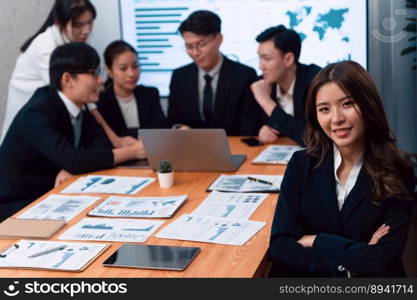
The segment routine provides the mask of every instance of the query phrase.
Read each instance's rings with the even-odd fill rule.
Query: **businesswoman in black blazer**
[[[281,187],[281,191],[273,223],[270,242],[269,255],[273,265],[271,276],[302,277],[378,276],[389,277],[405,275],[401,259],[407,237],[412,205],[410,193],[412,189],[412,175],[410,167],[398,148],[388,125],[381,99],[375,86],[367,72],[358,63],[347,61],[328,66],[317,74],[311,85],[306,105],[308,126],[305,136],[306,150],[295,153],[288,165]]]
[[[104,51],[105,67],[110,79],[106,83],[106,89],[100,96],[98,104],[98,108],[104,118],[117,135],[137,137],[138,128],[168,128],[169,124],[163,113],[160,103],[159,91],[153,87],[146,87],[142,85],[137,85],[140,73],[140,68],[138,63],[137,52],[131,45],[122,40],[111,42]]]

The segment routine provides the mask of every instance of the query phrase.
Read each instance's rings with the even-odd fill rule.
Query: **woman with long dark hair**
[[[405,276],[401,258],[405,247],[412,208],[413,175],[407,160],[398,148],[395,138],[389,128],[380,96],[368,73],[358,63],[348,61],[329,65],[320,71],[311,84],[306,105],[307,121],[307,128],[305,136],[306,150],[295,153],[288,165],[282,184],[271,233],[269,253],[273,266],[271,276],[319,276],[324,277],[337,276]]]

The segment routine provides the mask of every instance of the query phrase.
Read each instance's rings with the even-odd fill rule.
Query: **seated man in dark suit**
[[[49,73],[51,86],[38,89],[29,101],[17,114],[10,127],[0,148],[0,220],[6,218],[50,190],[55,185],[60,183],[72,174],[78,174],[103,169],[112,168],[114,164],[132,159],[144,157],[139,142],[128,147],[113,149],[101,127],[84,107],[86,103],[98,101],[100,83],[103,81],[97,74],[100,59],[96,51],[85,43],[69,43],[55,49],[51,56]]]
[[[260,128],[258,135],[259,141],[270,143],[275,142],[280,134],[291,138],[302,146],[304,144],[302,140],[303,135],[306,124],[305,117],[305,102],[309,85],[312,80],[320,69],[316,64],[306,65],[299,63],[299,59],[301,48],[301,38],[294,30],[288,29],[282,25],[267,29],[257,36],[256,40],[259,44],[258,51],[260,62],[260,68],[263,73],[263,78],[253,83],[251,88],[257,102],[262,109],[259,116]],[[254,107],[250,108],[254,112]]]
[[[186,20],[181,23],[179,30],[184,40],[187,53],[193,59],[192,63],[174,70],[170,84],[168,116],[173,124],[180,124],[195,128],[223,128],[228,135],[246,135],[252,134],[245,121],[246,117],[242,115],[243,106],[254,101],[249,85],[256,80],[257,76],[255,70],[249,67],[231,60],[221,54],[219,50],[223,37],[221,33],[221,20],[217,15],[209,11],[194,11]]]

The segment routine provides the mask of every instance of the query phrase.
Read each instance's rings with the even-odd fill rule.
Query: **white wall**
[[[101,57],[103,53],[105,48],[109,43],[113,41],[121,38],[120,33],[120,24],[119,17],[118,0],[91,0],[96,9],[97,13],[97,17],[94,23],[94,28],[91,36],[88,42],[97,50]]]
[[[7,99],[8,84],[17,58],[20,52],[19,48],[26,40],[38,30],[46,18],[53,4],[53,0],[0,0],[0,47],[1,51],[0,66],[0,130],[3,122],[5,106]]]

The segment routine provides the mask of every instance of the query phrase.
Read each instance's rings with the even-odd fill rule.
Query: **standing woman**
[[[2,141],[10,125],[18,111],[27,103],[37,88],[49,85],[49,61],[52,51],[59,46],[69,42],[86,42],[92,30],[93,22],[96,16],[96,11],[93,5],[87,0],[56,0],[54,5],[46,20],[40,29],[21,46],[21,53],[17,60],[9,85],[8,97],[5,117],[2,129],[1,141]]]
[[[32,95],[38,88],[49,85],[49,61],[51,54],[55,48],[69,42],[86,42],[92,30],[93,22],[96,17],[96,11],[90,0],[56,0],[54,5],[45,22],[39,30],[22,45],[21,49],[21,53],[17,60],[9,85],[8,97],[0,142],[4,139],[10,125],[18,111],[28,102]],[[88,107],[96,119],[103,128],[114,147],[118,148],[124,145],[131,144],[136,140],[119,138],[111,129],[102,118],[94,104]]]
[[[137,137],[139,128],[168,128],[169,124],[161,108],[159,93],[157,89],[153,87],[146,87],[142,85],[137,85],[140,74],[140,68],[138,62],[138,56],[136,50],[129,44],[123,41],[119,40],[111,43],[106,48],[104,53],[105,67],[109,77],[106,83],[106,89],[101,95],[98,104],[98,108],[103,117],[116,134],[120,136],[126,136]]]
[[[307,114],[308,126],[305,136],[306,150],[295,153],[288,165],[281,187],[281,191],[273,223],[270,242],[269,255],[273,265],[271,276],[335,277],[356,275],[361,276],[384,277],[405,276],[402,260],[402,255],[405,247],[412,208],[411,193],[413,189],[413,177],[409,164],[398,148],[394,137],[389,128],[380,96],[368,73],[358,63],[347,61],[328,66],[317,74],[311,85],[307,101]]]

